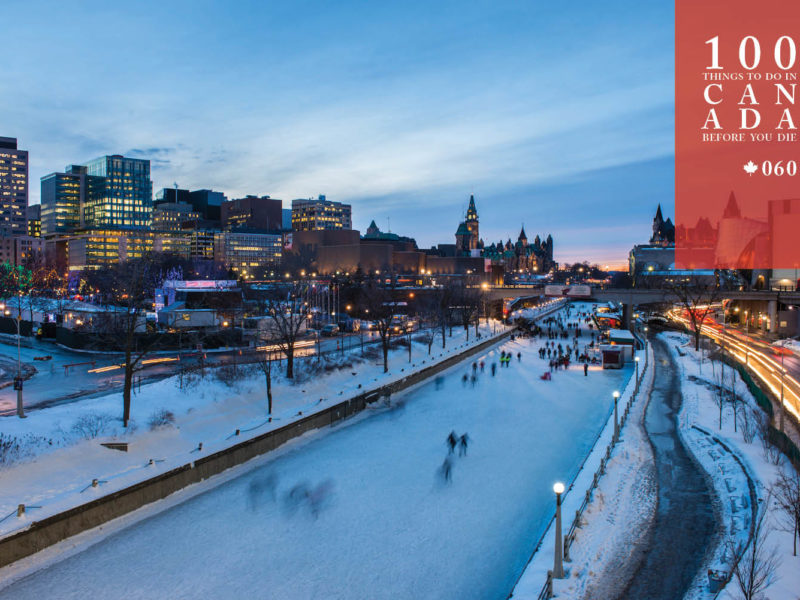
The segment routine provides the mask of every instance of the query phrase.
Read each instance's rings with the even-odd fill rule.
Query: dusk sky
[[[100,155],[117,153],[151,159],[154,191],[178,183],[181,188],[220,190],[230,198],[264,193],[283,200],[327,194],[328,199],[352,203],[354,227],[363,231],[374,217],[380,228],[415,237],[420,246],[451,242],[471,192],[475,194],[485,243],[517,236],[523,221],[528,235],[553,233],[557,261],[584,259],[620,266],[632,244],[646,242],[657,203],[674,215],[673,154],[673,5],[669,2],[402,2],[194,2],[2,2],[0,32],[5,56],[0,65],[0,135],[19,138],[20,147],[30,151],[32,204],[39,202],[39,177]]]

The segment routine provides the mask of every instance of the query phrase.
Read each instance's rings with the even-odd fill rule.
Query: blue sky
[[[657,202],[673,214],[673,3],[664,2],[302,2],[42,2],[5,1],[0,8],[0,38],[6,51],[0,65],[0,135],[15,136],[31,154],[31,201],[38,202],[40,176],[104,154],[120,153],[151,158],[154,187],[213,188],[233,197],[264,193],[285,200],[319,195],[353,204],[354,227],[364,230],[373,218],[385,230],[388,217],[394,232],[415,236],[421,246],[451,241],[471,192],[476,196],[485,241],[516,237],[523,221],[528,235],[553,233],[558,261],[588,258],[604,264],[623,262],[632,244],[646,241]]]

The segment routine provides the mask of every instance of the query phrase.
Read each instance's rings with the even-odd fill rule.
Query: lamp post
[[[784,400],[784,375],[785,371],[784,366],[784,359],[783,348],[781,348],[781,382],[780,405],[781,409],[780,414],[780,421],[779,426],[782,433],[784,432],[784,415],[785,411]]]
[[[15,320],[17,331],[18,360],[17,365],[17,373],[14,383],[14,387],[17,392],[17,416],[20,418],[25,418],[23,403],[23,381],[21,375],[21,344],[20,321],[20,310],[18,307],[18,313]],[[10,310],[5,309],[5,314],[6,316],[10,315]]]
[[[634,359],[636,371],[636,391],[638,394],[639,384],[639,367],[640,357],[636,356]]]
[[[618,400],[621,394],[617,391],[613,391],[614,407],[614,439],[615,443],[618,439],[619,435],[618,408]]]
[[[560,482],[554,483],[553,490],[556,495],[556,517],[555,538],[554,559],[553,578],[560,579],[564,578],[563,565],[563,557],[561,511],[561,497],[565,489],[564,484]]]
[[[649,348],[648,327],[647,326],[644,327],[645,339],[645,350],[647,351]]]

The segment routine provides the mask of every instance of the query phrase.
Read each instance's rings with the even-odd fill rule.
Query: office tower
[[[195,211],[200,213],[203,219],[213,221],[220,221],[221,217],[221,207],[223,203],[227,201],[227,198],[223,193],[204,189],[189,192],[189,202],[194,207]]]
[[[17,138],[0,137],[0,235],[27,235],[26,211],[28,204],[28,152],[17,148]]]
[[[27,232],[28,236],[37,238],[41,237],[41,204],[28,206],[26,213],[27,223]]]
[[[328,201],[324,195],[320,195],[317,199],[297,199],[292,201],[292,231],[308,231],[330,229],[352,229],[352,223],[351,206],[343,203]]]
[[[152,182],[150,178],[150,160],[129,158],[120,155],[99,157],[85,164],[87,176],[104,178],[102,188],[86,196],[83,212],[86,227],[134,229],[143,229],[150,226],[153,205],[152,192]]]
[[[268,196],[260,197],[249,195],[244,198],[224,202],[221,207],[221,221],[224,228],[229,230],[246,229],[277,231],[282,228],[282,200],[273,199]]]

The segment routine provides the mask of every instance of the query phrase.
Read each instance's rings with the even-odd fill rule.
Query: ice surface
[[[393,406],[297,445],[257,469],[108,537],[81,552],[0,590],[0,598],[35,599],[56,595],[60,598],[238,598],[250,596],[287,599],[330,598],[505,598],[552,514],[552,482],[571,480],[610,412],[612,390],[623,386],[632,372],[591,369],[587,378],[580,367],[554,373],[552,382],[538,379],[547,366],[537,357],[538,340],[512,341],[476,360],[487,363],[475,386],[461,383],[472,362],[451,369],[439,383],[433,381],[393,400]],[[283,498],[293,486],[305,482],[312,489],[327,481],[332,488],[315,517],[305,501],[291,514]],[[444,439],[451,430],[470,433],[469,456],[455,458],[452,484],[444,484],[437,473],[447,453]],[[492,377],[489,366],[502,349],[523,355]],[[269,476],[275,476],[277,501],[272,501]]]

